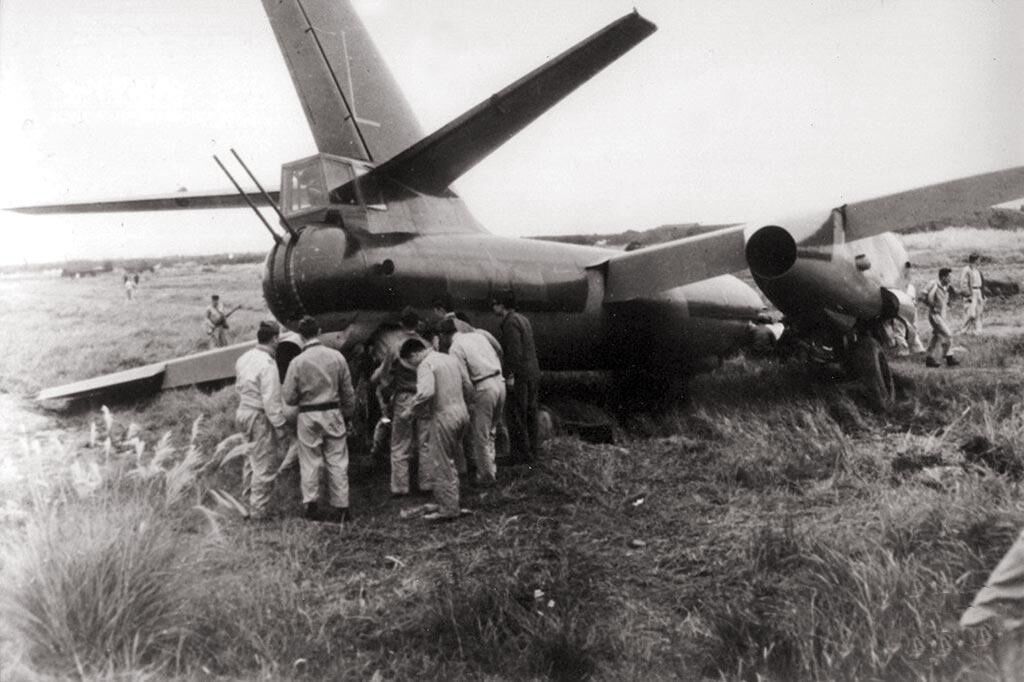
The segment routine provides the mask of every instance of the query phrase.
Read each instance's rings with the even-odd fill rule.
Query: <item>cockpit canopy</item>
[[[350,182],[356,178],[372,170],[373,166],[364,162],[328,154],[320,154],[282,165],[281,190],[281,204],[284,215],[289,218],[324,210],[330,206],[330,192]],[[374,203],[373,208],[380,208]]]

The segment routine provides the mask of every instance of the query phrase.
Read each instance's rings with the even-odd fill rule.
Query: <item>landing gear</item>
[[[869,403],[876,412],[887,413],[895,404],[895,384],[886,355],[877,340],[867,335],[862,335],[854,342],[847,355],[847,367],[851,374],[861,382],[866,391]]]

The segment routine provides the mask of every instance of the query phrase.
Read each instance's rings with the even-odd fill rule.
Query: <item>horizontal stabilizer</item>
[[[219,381],[232,380],[235,376],[235,363],[240,356],[255,345],[255,340],[123,371],[44,390],[38,394],[36,400],[71,399],[120,394],[146,394],[168,389]]]
[[[740,225],[616,255],[603,264],[606,269],[604,301],[618,302],[651,295],[676,287],[745,269],[747,265],[744,255],[744,226]]]
[[[573,91],[655,31],[655,25],[634,12],[614,22],[558,56],[381,165],[357,181],[368,193],[389,196],[398,184],[424,194],[445,196],[449,186],[460,176]],[[344,201],[351,188],[347,186],[340,189],[340,200]]]
[[[231,208],[243,208],[248,206],[244,198],[237,193],[225,194],[205,195],[181,193],[169,194],[169,195],[120,200],[107,200],[60,204],[5,208],[4,210],[28,214],[53,214],[100,213],[154,211],[196,209]],[[261,194],[249,194],[248,196],[257,206],[265,202]],[[276,203],[279,199],[279,192],[267,192]]]

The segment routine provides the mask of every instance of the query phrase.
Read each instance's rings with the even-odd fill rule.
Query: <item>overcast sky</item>
[[[642,229],[673,222],[766,220],[871,196],[1024,163],[1024,3],[1014,0],[865,0],[834,2],[803,0],[649,0],[637,6],[660,30],[465,175],[455,186],[490,232],[511,236]],[[1,0],[0,16],[0,205],[21,205],[230,188],[210,158],[235,146],[266,184],[276,186],[280,164],[316,151],[266,18],[256,0]],[[356,5],[427,132],[432,131],[567,47],[633,8],[632,0],[356,0]],[[4,240],[0,262],[264,250],[270,240],[254,216],[242,210],[50,217],[0,216]]]

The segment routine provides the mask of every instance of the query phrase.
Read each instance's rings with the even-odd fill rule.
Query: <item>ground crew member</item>
[[[940,268],[939,273],[939,279],[931,283],[926,290],[926,298],[929,308],[929,321],[932,327],[932,336],[928,349],[925,364],[929,367],[940,367],[939,357],[944,355],[947,366],[958,366],[959,362],[953,355],[951,349],[952,332],[946,319],[951,288],[950,284],[951,276],[951,268]]]
[[[409,409],[417,390],[417,369],[399,356],[403,342],[413,338],[423,340],[415,333],[421,318],[410,308],[403,310],[400,319],[402,329],[389,340],[389,347],[384,360],[371,377],[371,381],[384,389],[391,418],[390,454],[391,471],[390,490],[393,496],[404,496],[410,494],[410,481],[409,470],[411,461],[417,464],[417,486],[420,491],[431,490],[430,469],[425,459],[427,428]]]
[[[484,336],[492,346],[500,358],[503,352],[500,344],[494,335],[485,329],[474,327],[468,319],[464,312],[454,312],[448,298],[444,297],[437,297],[432,303],[432,310],[436,318],[437,329],[443,320],[452,320],[457,332],[464,333],[475,331]]]
[[[486,488],[496,482],[495,441],[495,430],[504,406],[506,394],[500,359],[484,336],[477,332],[457,332],[454,320],[446,319],[441,322],[442,347],[447,346],[449,355],[457,359],[464,365],[474,389],[472,399],[469,405],[470,420],[469,435],[469,454],[476,467],[476,484]]]
[[[126,297],[129,301],[133,300],[135,290],[136,290],[138,282],[134,280],[128,275],[124,275],[123,284],[125,291]]]
[[[210,336],[212,344],[216,347],[223,347],[227,345],[227,341],[226,332],[228,328],[227,317],[223,311],[220,304],[219,295],[215,294],[211,296],[211,303],[205,312],[207,334]]]
[[[412,366],[417,367],[417,391],[407,411],[409,415],[418,412],[426,423],[428,431],[426,459],[430,462],[434,497],[439,510],[424,517],[431,521],[446,521],[458,518],[460,512],[459,499],[459,482],[455,464],[457,452],[461,449],[465,430],[470,422],[465,400],[472,395],[473,388],[465,368],[457,359],[436,351],[421,340],[413,338],[405,341],[400,350],[400,357]]]
[[[906,261],[903,267],[903,278],[906,283],[905,292],[914,304],[908,320],[899,316],[890,321],[890,328],[897,350],[897,355],[902,357],[925,352],[925,348],[917,331],[917,291],[911,280],[912,262]]]
[[[528,319],[515,311],[515,300],[512,292],[504,292],[492,299],[492,311],[501,318],[499,337],[503,351],[503,369],[507,392],[505,415],[511,443],[510,459],[512,464],[521,464],[535,461],[539,454],[538,429],[538,397],[540,373],[532,327]]]
[[[320,326],[314,318],[307,316],[301,319],[298,329],[303,341],[303,350],[289,365],[283,387],[284,402],[298,407],[297,432],[301,492],[307,520],[339,522],[350,520],[348,473],[348,456],[346,422],[355,412],[355,396],[349,367],[343,355],[338,351],[324,346],[319,340]],[[330,511],[322,515],[317,508],[321,472],[327,469]]]
[[[960,280],[960,287],[967,302],[966,318],[961,328],[960,333],[980,334],[982,330],[982,317],[984,309],[983,282],[983,277],[978,267],[978,263],[980,259],[979,254],[973,252],[969,257],[967,266],[961,271]]]
[[[274,477],[274,465],[287,441],[285,408],[282,400],[280,380],[275,358],[279,335],[277,322],[265,321],[260,323],[257,333],[258,345],[240,356],[235,364],[236,388],[239,398],[239,405],[236,412],[236,425],[252,448],[248,458],[251,473],[250,494],[250,519],[261,520],[266,518]]]

